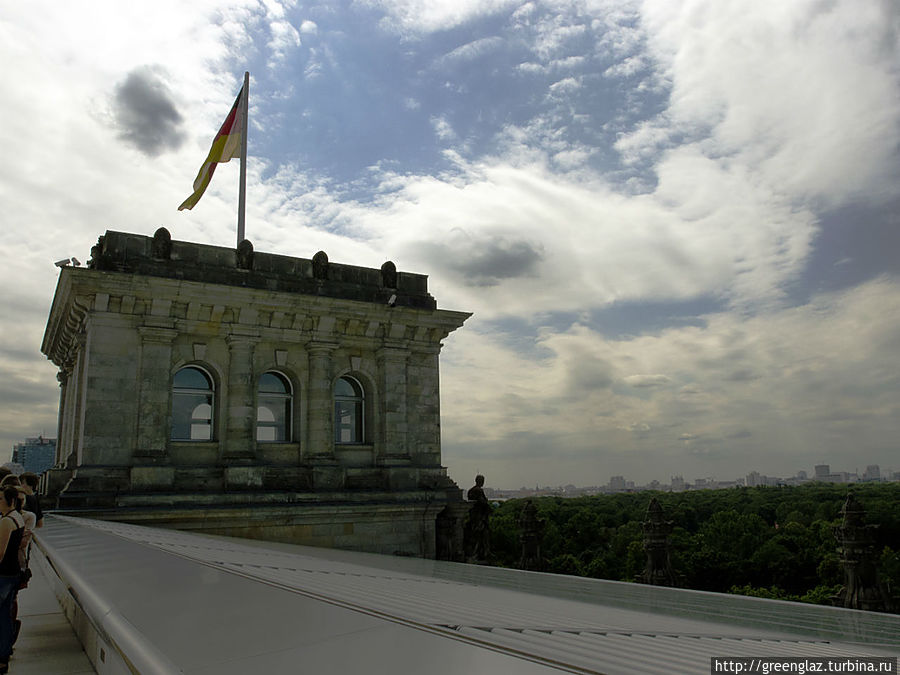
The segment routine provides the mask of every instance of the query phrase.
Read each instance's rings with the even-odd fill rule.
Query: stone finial
[[[543,570],[543,561],[541,549],[545,521],[537,517],[537,510],[532,500],[528,499],[517,520],[520,531],[519,537],[521,546],[521,556],[519,562],[519,567],[526,570],[539,571]]]
[[[172,246],[171,235],[165,227],[160,227],[155,232],[152,239],[152,258],[167,260],[171,257],[171,248]]]
[[[677,578],[671,565],[669,536],[674,528],[674,522],[665,520],[663,508],[654,496],[647,507],[646,519],[642,524],[644,536],[643,546],[647,556],[644,572],[638,577],[640,582],[652,585],[671,586],[677,586]]]
[[[100,269],[100,263],[103,250],[104,240],[104,235],[100,235],[97,242],[91,249],[91,257],[86,266],[90,269]]]
[[[386,261],[381,267],[382,283],[385,288],[392,289],[397,289],[397,272],[395,264],[391,261]]]
[[[847,608],[875,611],[891,611],[893,601],[879,578],[876,564],[875,535],[878,525],[865,523],[865,509],[850,491],[841,511],[843,517],[841,524],[834,527],[834,535],[840,546],[841,563],[844,569],[845,582],[838,594],[832,598],[833,604]]]
[[[253,261],[254,251],[252,243],[249,240],[245,239],[238,244],[236,251],[237,254],[236,261],[238,269],[251,270],[253,269]]]
[[[327,254],[323,251],[319,251],[312,257],[313,269],[313,275],[315,279],[324,280],[328,278],[328,267],[329,263]]]

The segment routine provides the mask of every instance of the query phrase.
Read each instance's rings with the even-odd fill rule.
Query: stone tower
[[[642,583],[665,586],[678,586],[678,579],[671,565],[669,536],[674,528],[674,521],[666,520],[664,510],[655,497],[650,500],[646,514],[647,518],[642,524],[644,539],[643,546],[647,556],[645,568],[639,579]]]
[[[56,462],[43,487],[62,507],[99,517],[290,542],[433,557],[436,513],[462,498],[441,464],[438,358],[442,341],[471,315],[438,309],[423,275],[398,272],[391,261],[376,269],[331,263],[322,251],[310,260],[257,252],[246,239],[235,249],[175,241],[163,227],[152,237],[109,231],[100,237],[87,268],[65,267],[61,272],[41,350],[58,367],[61,392]]]
[[[841,509],[842,523],[834,528],[834,535],[840,546],[841,563],[844,569],[845,582],[836,597],[832,598],[833,604],[843,607],[872,611],[892,611],[893,602],[879,576],[877,568],[877,555],[875,543],[875,535],[878,525],[866,524],[865,509],[851,491]]]

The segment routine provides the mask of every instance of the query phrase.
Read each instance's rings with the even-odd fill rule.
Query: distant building
[[[15,445],[12,454],[12,462],[22,465],[24,471],[41,474],[54,465],[56,450],[56,439],[47,439],[40,436],[36,438],[27,438],[24,442]]]
[[[609,489],[612,491],[623,491],[627,488],[625,478],[622,476],[611,476],[609,483]]]
[[[685,491],[685,483],[684,479],[682,475],[678,475],[676,476],[672,476],[671,481],[671,490],[675,492]]]
[[[881,481],[881,474],[879,465],[868,465],[862,476],[862,481]]]

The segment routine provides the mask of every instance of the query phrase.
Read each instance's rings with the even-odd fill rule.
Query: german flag
[[[179,206],[177,210],[192,209],[201,198],[210,182],[218,163],[227,162],[233,158],[241,158],[241,142],[245,124],[242,113],[243,107],[242,97],[246,94],[243,86],[229,113],[214,139],[210,151],[193,184],[194,192]]]

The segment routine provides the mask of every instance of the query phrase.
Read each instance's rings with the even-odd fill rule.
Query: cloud
[[[301,45],[300,34],[294,26],[287,20],[274,20],[269,23],[269,28],[271,36],[268,47],[272,54],[270,63],[270,67],[283,62],[290,50]]]
[[[493,36],[472,41],[456,48],[440,57],[435,63],[435,67],[444,67],[451,64],[475,60],[482,57],[491,52],[496,50],[504,45],[504,40],[497,36]]]
[[[360,0],[360,5],[378,8],[384,13],[384,19],[379,23],[384,29],[403,34],[418,35],[454,28],[477,18],[494,15],[515,6],[520,0]]]
[[[900,341],[900,278],[881,278],[851,290],[818,295],[808,306],[776,309],[747,318],[723,311],[705,316],[706,326],[677,327],[631,339],[611,340],[577,323],[564,330],[545,328],[536,339],[549,355],[539,360],[523,351],[521,355],[489,334],[477,334],[477,317],[449,341],[443,353],[444,426],[464,438],[481,439],[484,459],[502,451],[504,432],[536,432],[563,466],[600,447],[602,460],[596,467],[582,469],[580,484],[602,483],[614,472],[644,481],[676,473],[734,478],[754,469],[785,476],[823,461],[847,466],[846,447],[851,447],[861,463],[894,464],[895,444],[884,441],[900,434],[900,373],[889,367]],[[496,406],[497,372],[511,373],[502,390],[509,388],[517,395]],[[640,398],[615,386],[617,379],[644,392]],[[753,373],[753,377],[731,377],[740,372]],[[653,466],[643,463],[652,456]]]
[[[430,121],[438,138],[442,141],[450,141],[455,140],[457,136],[451,125],[445,116],[433,116]]]
[[[154,157],[167,151],[176,150],[181,147],[185,135],[181,128],[183,117],[178,111],[161,70],[148,65],[131,71],[120,84],[116,86],[112,101],[113,111],[120,138],[148,156]]]
[[[648,52],[670,84],[668,106],[655,121],[640,124],[633,137],[620,141],[620,146],[640,155],[639,146],[649,143],[651,148],[668,135],[704,138],[703,154],[710,158],[728,157],[728,164],[744,166],[749,180],[797,202],[834,205],[865,196],[882,196],[896,180],[896,149],[900,136],[900,98],[896,94],[900,45],[896,38],[896,17],[887,3],[867,3],[863,9],[856,2],[792,3],[774,16],[769,6],[755,5],[749,9],[741,2],[685,3],[651,0],[644,4],[641,17]]]
[[[632,387],[641,388],[646,388],[662,386],[670,382],[670,378],[662,374],[640,374],[638,375],[631,375],[624,378],[625,383]]]
[[[424,241],[412,244],[432,268],[442,269],[458,278],[464,285],[480,287],[494,286],[504,280],[536,275],[542,256],[540,247],[525,240],[503,236],[473,237],[460,230],[453,231],[449,240],[443,243]]]

